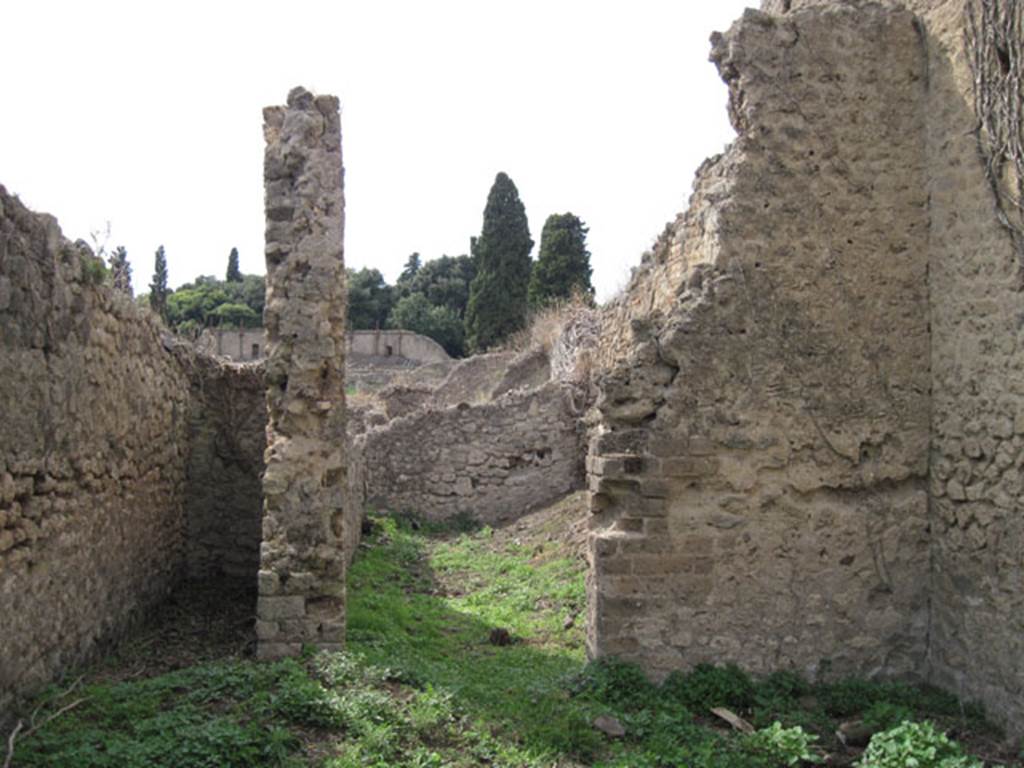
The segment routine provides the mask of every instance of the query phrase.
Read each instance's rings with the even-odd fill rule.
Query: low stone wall
[[[254,579],[258,569],[262,511],[262,478],[266,445],[266,404],[262,366],[226,364],[204,356],[195,356],[191,362],[190,446],[186,478],[187,547],[188,574],[191,579],[221,575]]]
[[[88,658],[100,641],[115,638],[137,617],[165,596],[184,572],[186,475],[191,383],[170,341],[165,345],[158,323],[124,297],[101,285],[102,265],[87,249],[64,240],[54,218],[32,213],[0,187],[0,528],[0,719],[9,712],[16,696],[37,687],[69,667]]]
[[[490,398],[495,388],[502,381],[515,357],[515,352],[496,352],[472,356],[458,362],[435,389],[431,399],[435,407],[441,408],[457,405],[461,403],[474,404],[485,402]]]
[[[559,497],[582,485],[582,456],[578,420],[567,391],[553,384],[529,392],[509,394],[489,404],[420,410],[365,433],[362,444],[366,473],[366,499],[371,505],[417,513],[436,521],[463,514],[491,523],[511,519]]]

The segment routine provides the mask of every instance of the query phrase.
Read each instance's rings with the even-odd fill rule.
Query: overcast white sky
[[[488,190],[498,170],[507,172],[518,186],[536,243],[547,215],[572,210],[589,225],[595,284],[602,299],[618,288],[669,218],[685,207],[696,166],[733,138],[725,112],[726,90],[708,59],[710,32],[727,28],[753,0],[553,0],[285,1],[273,2],[60,2],[8,0],[1,10],[5,74],[0,80],[0,183],[33,209],[57,215],[66,236],[76,240],[111,223],[110,245],[127,246],[138,292],[146,291],[157,245],[166,246],[172,287],[205,273],[223,276],[230,247],[239,247],[242,271],[263,273],[262,106],[281,103],[294,85],[340,96],[346,178],[346,261],[349,267],[376,266],[392,281],[413,250],[425,259],[468,252],[469,237],[478,233]]]

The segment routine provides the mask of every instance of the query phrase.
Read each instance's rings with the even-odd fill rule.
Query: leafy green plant
[[[862,768],[983,768],[983,763],[964,754],[959,744],[952,740],[931,723],[927,722],[907,722],[873,736],[858,766]]]
[[[763,756],[773,763],[788,766],[794,766],[804,763],[820,763],[824,760],[811,749],[817,738],[814,734],[809,734],[799,726],[785,728],[777,721],[770,726],[759,730],[747,737],[746,745],[752,752]]]
[[[107,276],[107,269],[102,259],[85,254],[81,254],[80,258],[83,280],[90,285],[99,285],[103,283]]]

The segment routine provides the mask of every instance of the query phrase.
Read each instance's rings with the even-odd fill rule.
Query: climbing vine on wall
[[[1020,259],[1024,265],[1024,0],[969,0],[966,6],[965,42],[974,80],[975,107],[978,118],[977,134],[980,148],[986,163],[986,172],[998,202],[1000,221],[1010,232]]]

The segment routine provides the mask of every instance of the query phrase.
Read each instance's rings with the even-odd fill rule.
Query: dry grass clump
[[[583,313],[590,313],[594,311],[592,298],[580,292],[576,292],[570,298],[555,301],[541,309],[533,311],[528,318],[526,327],[509,337],[501,347],[492,351],[509,351],[520,352],[541,350],[546,354],[551,355],[565,329],[570,325]]]

